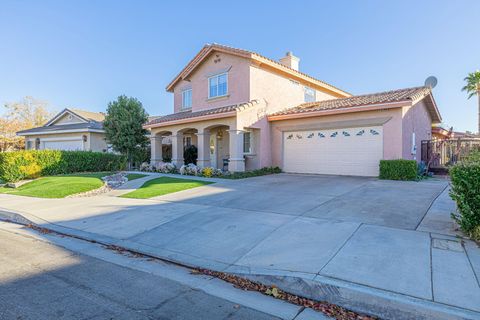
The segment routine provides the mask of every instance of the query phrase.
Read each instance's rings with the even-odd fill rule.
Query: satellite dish
[[[425,85],[426,87],[430,87],[431,89],[435,88],[436,84],[437,86],[438,81],[436,77],[434,76],[429,76],[425,81]]]

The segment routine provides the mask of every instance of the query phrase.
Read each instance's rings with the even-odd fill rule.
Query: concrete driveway
[[[373,178],[332,176],[279,174],[235,181],[235,183],[213,185],[209,188],[203,188],[157,197],[156,200],[163,200],[212,206],[219,208],[228,208],[300,216],[339,221],[345,221],[379,225],[412,230],[416,229],[433,201],[447,186],[447,181],[435,181],[409,182],[377,180]]]
[[[444,180],[429,180],[417,182],[382,181],[371,178],[280,174],[234,181],[224,180],[214,184],[146,200],[125,199],[114,197],[123,191],[93,198],[61,199],[30,199],[0,194],[0,209],[17,212],[36,222],[61,231],[120,245],[186,264],[237,273],[263,281],[271,280],[291,291],[340,304],[358,311],[375,312],[390,318],[403,318],[405,314],[438,318],[442,317],[438,310],[442,308],[480,317],[480,249],[472,242],[462,242],[455,238],[456,232],[449,215],[456,207],[448,196],[448,182]],[[131,182],[140,184],[156,175]],[[417,304],[409,305],[406,301],[422,302],[423,309]],[[383,308],[383,303],[389,303],[390,309]],[[384,312],[400,311],[402,315]]]

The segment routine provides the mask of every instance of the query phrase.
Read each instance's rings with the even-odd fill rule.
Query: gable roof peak
[[[45,124],[44,127],[54,125],[61,117],[67,113],[69,113],[77,117],[83,121],[88,123],[89,122],[103,122],[105,118],[105,114],[101,112],[93,112],[79,109],[69,108],[64,108],[63,110],[58,113]]]
[[[175,85],[181,80],[187,78],[196,67],[201,64],[212,51],[219,51],[254,60],[260,65],[266,65],[292,78],[299,79],[309,84],[310,85],[318,87],[338,97],[348,97],[352,95],[336,87],[297,70],[288,65],[283,64],[279,61],[273,60],[253,51],[237,48],[222,44],[215,43],[209,44],[207,43],[169,84],[166,88],[167,91],[172,92]]]

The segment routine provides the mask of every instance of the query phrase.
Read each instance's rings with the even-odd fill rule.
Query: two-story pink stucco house
[[[278,62],[253,52],[210,43],[204,47],[169,84],[166,89],[174,94],[174,113],[150,121],[144,126],[152,131],[152,165],[162,160],[162,144],[169,136],[172,144],[172,161],[178,166],[182,165],[184,145],[193,144],[198,147],[198,165],[222,168],[228,161],[228,171],[243,171],[269,166],[279,166],[286,172],[373,176],[378,175],[379,159],[419,159],[420,141],[430,139],[432,123],[438,123],[442,121],[430,88],[420,87],[356,96],[299,71],[299,59],[290,52]]]

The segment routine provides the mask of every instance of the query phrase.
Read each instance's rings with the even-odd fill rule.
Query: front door
[[[210,161],[211,165],[213,168],[217,168],[217,158],[216,154],[217,148],[217,143],[216,134],[212,134],[211,136],[210,134]]]

